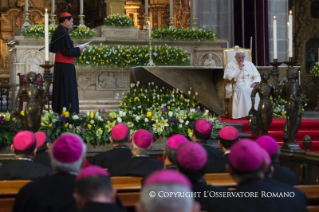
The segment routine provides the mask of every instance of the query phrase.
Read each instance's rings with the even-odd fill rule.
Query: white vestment
[[[260,75],[253,63],[248,61],[244,61],[244,65],[240,71],[239,66],[236,60],[233,61],[228,63],[225,69],[224,76],[223,78],[230,80],[233,78],[237,79],[236,83],[234,86],[235,91],[234,94],[232,106],[232,119],[236,119],[247,116],[251,107],[251,93],[253,89],[251,86],[253,83],[261,81]],[[229,83],[226,87],[226,98],[230,98],[232,94],[232,85]],[[256,95],[255,102],[255,108],[257,111],[260,99],[258,94]]]

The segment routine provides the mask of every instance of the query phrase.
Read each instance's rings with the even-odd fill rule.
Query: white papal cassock
[[[227,64],[224,74],[224,79],[229,79],[236,78],[237,80],[234,86],[235,91],[234,94],[232,108],[232,119],[236,119],[247,116],[251,107],[251,98],[250,96],[253,89],[250,87],[253,83],[261,81],[260,75],[253,63],[248,61],[244,61],[244,65],[241,71],[239,68],[239,66],[236,60],[235,60]],[[232,87],[230,83],[226,87],[226,98],[230,98],[232,94]],[[255,109],[257,110],[260,99],[257,93],[255,100]]]

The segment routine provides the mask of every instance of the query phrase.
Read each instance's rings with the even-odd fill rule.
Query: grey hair
[[[56,172],[63,171],[68,172],[72,171],[73,172],[78,172],[80,169],[86,154],[87,149],[86,145],[83,141],[81,137],[77,136],[81,139],[79,139],[82,145],[82,154],[80,158],[76,161],[72,163],[63,163],[58,161],[54,158],[52,150],[54,149],[52,147],[50,150],[50,155],[52,170]],[[62,134],[63,135],[68,133],[66,133]],[[73,133],[72,135],[74,135]]]
[[[191,196],[186,197],[186,196],[181,197],[177,195],[172,195],[168,197],[158,197],[165,192],[177,192],[173,194],[179,193],[184,194],[187,192],[192,192],[192,190],[184,186],[176,184],[159,184],[155,185],[150,185],[142,188],[141,194],[140,196],[140,200],[146,212],[191,212],[194,201],[194,198]],[[156,194],[155,197],[151,197],[150,193]]]
[[[149,147],[145,148],[141,148],[135,145],[134,140],[132,143],[132,148],[137,154],[142,155],[148,154],[151,149],[152,145],[152,143]]]

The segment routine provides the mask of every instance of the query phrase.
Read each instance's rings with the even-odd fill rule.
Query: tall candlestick
[[[173,15],[173,0],[170,0],[170,17],[174,16]]]
[[[83,0],[80,0],[80,15],[83,15]]]
[[[51,0],[51,14],[54,14],[55,12],[55,0]]]
[[[49,30],[49,25],[47,9],[45,11],[45,61],[49,61],[49,32],[48,28]]]
[[[28,12],[28,0],[25,0],[25,12]]]
[[[273,56],[274,54],[273,59],[277,59],[277,27],[276,16],[274,16],[273,19]]]
[[[193,0],[193,16],[196,17],[196,0]]]
[[[293,26],[292,11],[289,11],[289,27],[288,29],[289,35],[288,39],[289,43],[288,48],[289,46],[289,55],[287,56],[292,57],[293,57]]]
[[[250,37],[250,49],[252,52],[252,37]]]
[[[287,40],[288,46],[289,44],[289,22],[287,22]],[[288,56],[289,54],[289,46],[288,47]]]
[[[229,42],[227,40],[227,48],[229,48]]]
[[[145,16],[148,16],[148,0],[145,0]]]
[[[301,74],[299,70],[299,78],[298,76],[299,87],[301,84]]]
[[[150,21],[148,21],[149,29],[149,38],[151,38],[151,28]]]
[[[7,55],[7,42],[6,45],[6,50],[5,55]]]

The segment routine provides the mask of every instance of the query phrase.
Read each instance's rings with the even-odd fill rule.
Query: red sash
[[[55,58],[55,62],[59,62],[64,63],[74,64],[74,62],[76,58],[77,57],[67,57],[63,56],[60,52],[57,52]]]

